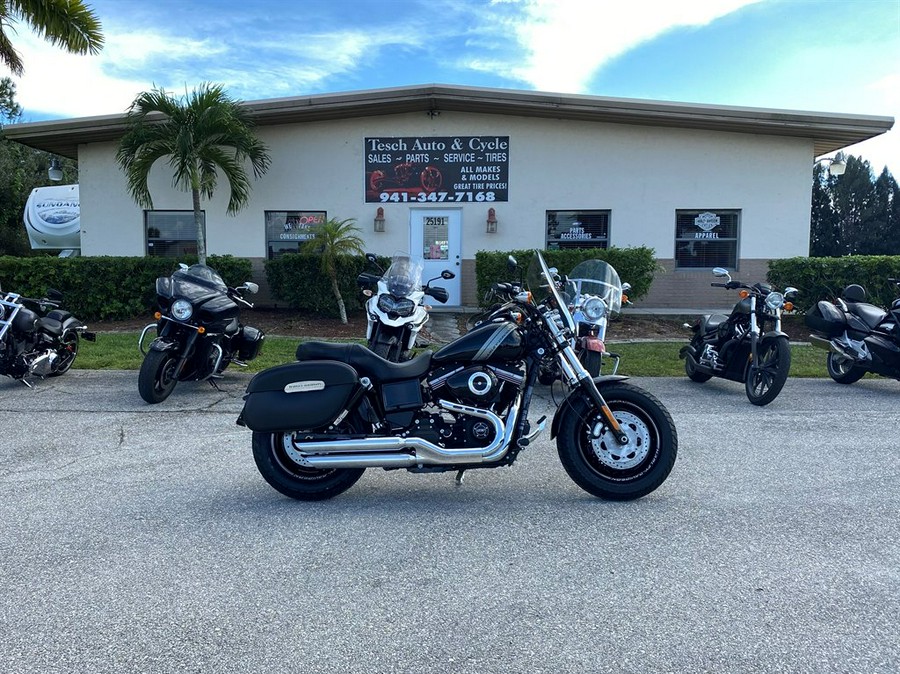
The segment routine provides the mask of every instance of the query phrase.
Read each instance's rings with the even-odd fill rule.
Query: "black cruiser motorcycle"
[[[301,500],[327,499],[348,490],[369,467],[425,472],[457,471],[458,482],[466,469],[509,466],[547,425],[544,417],[532,424],[527,418],[541,360],[547,352],[555,355],[570,391],[555,413],[550,432],[565,470],[580,487],[597,497],[614,500],[637,499],[662,485],[676,461],[677,433],[670,413],[654,396],[614,375],[591,378],[573,350],[574,321],[540,252],[536,250],[526,278],[529,291],[520,291],[512,284],[498,284],[494,290],[508,299],[488,321],[435,352],[426,352],[405,363],[388,362],[361,345],[308,342],[297,346],[297,361],[260,372],[249,382],[238,424],[251,428],[253,452],[258,469],[270,485],[283,494]]]
[[[62,375],[70,369],[78,353],[80,340],[95,341],[95,335],[87,330],[87,326],[69,312],[59,308],[62,294],[59,290],[48,289],[47,296],[39,299],[28,298],[12,292],[0,293],[0,366],[0,374],[19,380],[31,388],[30,377],[44,378]]]
[[[843,290],[841,297],[832,302],[821,301],[805,316],[805,322],[814,332],[810,337],[810,344],[828,351],[826,365],[829,376],[837,383],[852,384],[869,372],[900,380],[900,298],[894,300],[888,311],[866,302],[866,290],[858,284],[851,284]],[[888,278],[889,282],[900,288],[900,279]]]
[[[242,298],[241,292],[257,293],[258,285],[249,281],[236,288],[229,288],[218,273],[205,265],[181,266],[169,277],[159,277],[156,281],[157,304],[156,321],[146,326],[140,335],[138,345],[144,357],[138,378],[138,388],[141,396],[147,403],[160,403],[170,395],[179,381],[209,381],[215,386],[214,378],[220,378],[230,363],[243,366],[260,353],[264,337],[263,331],[239,323],[240,307],[253,308],[252,304]],[[156,336],[145,349],[144,343],[147,333],[155,329]]]
[[[796,288],[787,287],[783,294],[764,283],[748,284],[732,280],[728,271],[722,268],[714,268],[714,276],[728,278],[725,283],[710,283],[715,287],[740,290],[740,298],[729,315],[715,314],[702,316],[691,324],[684,325],[694,333],[690,343],[681,349],[679,355],[685,362],[685,374],[694,382],[702,383],[715,376],[744,383],[747,397],[753,405],[763,406],[773,401],[781,391],[788,377],[791,361],[788,335],[780,330],[782,310],[792,310],[792,304],[785,299],[798,293]]]

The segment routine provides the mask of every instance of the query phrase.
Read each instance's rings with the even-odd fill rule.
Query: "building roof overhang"
[[[244,102],[258,126],[263,126],[419,112],[434,115],[444,112],[463,112],[719,131],[810,138],[816,157],[887,132],[894,126],[893,117],[683,103],[434,84],[262,100]],[[76,159],[78,145],[119,140],[127,128],[125,114],[110,115],[7,125],[2,131],[7,138],[51,153]]]

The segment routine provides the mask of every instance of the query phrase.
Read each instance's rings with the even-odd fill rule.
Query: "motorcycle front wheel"
[[[49,376],[53,377],[62,375],[70,369],[78,353],[80,338],[78,332],[74,330],[66,330],[63,334],[60,340],[60,345],[57,349],[57,360]]]
[[[619,383],[600,389],[615,419],[628,437],[628,443],[621,446],[613,436],[600,412],[582,395],[571,400],[561,420],[557,441],[557,449],[562,464],[570,478],[584,490],[602,499],[620,501],[637,499],[654,491],[666,480],[674,465],[677,454],[677,432],[670,413],[655,396],[633,385]]]
[[[745,384],[745,388],[748,399],[753,405],[762,406],[767,405],[777,397],[787,380],[791,363],[791,354],[789,345],[786,337],[760,343],[757,352],[757,361],[750,363]]]
[[[298,500],[311,501],[329,499],[347,490],[357,482],[364,472],[365,468],[315,469],[302,466],[295,459],[298,455],[291,433],[276,433],[254,432],[252,442],[254,459],[258,469],[265,480],[275,489],[285,495]]]
[[[854,383],[863,377],[867,371],[863,368],[855,366],[853,361],[835,353],[828,353],[826,365],[829,376],[836,382],[842,384],[850,384]]]
[[[151,404],[161,403],[172,393],[178,381],[175,375],[175,371],[179,358],[178,354],[173,351],[162,351],[150,350],[146,355],[142,363],[139,374],[138,383],[139,392],[143,400]]]

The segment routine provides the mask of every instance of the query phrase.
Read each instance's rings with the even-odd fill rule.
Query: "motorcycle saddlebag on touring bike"
[[[301,363],[291,363],[268,369],[255,375],[249,383],[244,398],[244,407],[237,422],[255,431],[268,432],[285,432],[320,428],[332,422],[344,409],[354,391],[360,385],[357,372],[347,364],[336,361],[306,361]]]
[[[805,324],[813,331],[831,338],[835,337],[843,333],[847,325],[846,318],[843,312],[833,304],[827,301],[822,300],[805,315]]]

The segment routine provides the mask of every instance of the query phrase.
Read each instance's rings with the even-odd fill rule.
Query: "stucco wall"
[[[257,133],[271,148],[272,164],[267,176],[254,183],[250,205],[235,217],[225,215],[228,186],[223,180],[213,201],[206,204],[208,252],[253,257],[265,257],[264,210],[326,210],[330,218],[356,218],[371,251],[382,254],[409,249],[410,204],[384,204],[386,232],[373,232],[373,219],[379,204],[365,203],[364,138],[375,136],[509,136],[509,202],[452,204],[462,209],[462,259],[471,261],[478,250],[544,247],[546,210],[610,209],[610,244],[618,246],[650,245],[662,261],[674,258],[675,209],[741,209],[739,259],[758,260],[808,254],[812,143],[808,140],[756,135],[466,113],[443,112],[438,116],[410,114],[263,127]],[[83,255],[144,255],[143,211],[133,203],[114,159],[115,143],[101,143],[79,147]],[[190,195],[172,190],[169,168],[161,161],[151,175],[151,191],[156,209],[191,209]],[[706,273],[672,271],[659,277],[662,283],[698,277],[706,281]],[[485,225],[488,207],[495,208],[499,231],[487,235]],[[474,287],[470,263],[462,266],[463,288]]]

